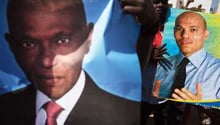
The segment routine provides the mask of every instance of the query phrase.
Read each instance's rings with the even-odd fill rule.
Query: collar
[[[192,54],[191,56],[187,57],[192,65],[193,65],[197,68],[199,68],[202,63],[206,57],[206,53],[207,54],[204,48],[203,48],[198,51]],[[181,61],[184,57],[184,56],[181,52],[177,57],[177,65],[178,63],[177,67]]]
[[[81,71],[80,75],[76,83],[67,93],[57,100],[55,102],[58,104],[68,112],[70,112],[78,100],[85,86],[85,72],[83,71]],[[46,102],[51,101],[51,99],[42,92],[39,90],[37,90],[36,101],[36,113],[40,111],[42,107]]]

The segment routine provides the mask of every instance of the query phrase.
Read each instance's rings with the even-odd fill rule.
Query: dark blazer
[[[85,87],[78,101],[70,114],[65,122],[65,125],[139,125],[140,113],[140,103],[121,98],[108,93],[100,89],[91,79],[87,74],[86,77],[86,82]],[[0,123],[6,125],[33,125],[35,122],[35,103],[36,91],[32,84],[26,87],[26,88],[0,96]]]

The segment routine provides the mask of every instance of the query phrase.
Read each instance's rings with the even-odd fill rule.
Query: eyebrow
[[[200,27],[202,26],[193,25],[188,27],[192,28],[197,27],[195,28]],[[179,27],[184,27],[180,25],[175,25],[174,28]]]
[[[57,39],[64,36],[65,37],[69,37],[73,34],[70,32],[66,32],[60,31],[62,32],[58,32],[54,34],[50,40],[50,41],[53,40]]]

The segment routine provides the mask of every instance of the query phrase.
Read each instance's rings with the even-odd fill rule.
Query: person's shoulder
[[[29,124],[30,121],[30,124],[32,120],[31,118],[33,117],[35,109],[33,108],[35,103],[35,95],[33,94],[34,92],[32,86],[27,86],[27,87],[20,89],[16,91],[11,92],[0,96],[0,114],[1,122],[7,125],[15,124],[20,125]]]
[[[90,77],[86,72],[86,82],[85,87],[74,109],[76,114],[76,112],[82,112],[82,110],[89,111],[89,113],[83,114],[82,113],[83,117],[87,117],[90,119],[92,114],[93,118],[99,117],[98,121],[101,122],[98,124],[106,123],[110,125],[117,124],[119,123],[123,125],[133,125],[132,123],[136,124],[137,123],[138,125],[140,110],[140,103],[135,101],[120,97],[109,92],[99,87]],[[96,121],[92,120],[93,122],[98,123],[96,118]],[[109,119],[109,116],[111,116],[111,119]]]
[[[17,101],[21,100],[21,99],[26,97],[24,96],[31,96],[34,91],[34,87],[31,85],[29,85],[25,87],[17,90],[15,91],[9,92],[2,95],[0,95],[0,102],[3,106],[4,103],[5,105],[17,103]]]
[[[208,64],[206,65],[213,65],[219,67],[220,67],[220,59],[216,57],[215,57],[212,55],[208,53],[207,52],[207,56],[206,59]]]
[[[173,55],[165,58],[164,61],[160,61],[162,62],[158,64],[157,69],[157,73],[159,73],[163,75],[165,71],[166,72],[169,72],[173,70],[175,70],[176,67],[179,62],[181,57],[180,56],[178,53],[177,55]]]
[[[220,75],[220,59],[215,57],[208,53],[206,56],[206,57],[201,66],[201,70],[205,70],[204,69],[207,71],[203,73],[208,73],[210,76],[215,77],[219,77]]]
[[[90,89],[85,91],[89,91],[91,94],[91,96],[97,96],[93,98],[96,98],[101,101],[108,102],[108,101],[112,103],[113,103],[113,102],[122,104],[123,103],[132,103],[136,104],[138,102],[130,100],[119,96],[109,92],[110,91],[107,91],[99,87],[91,78],[87,73],[86,78],[86,88],[84,89]]]
[[[173,55],[166,58],[168,61],[175,61],[180,58],[180,55],[178,54],[174,55]]]

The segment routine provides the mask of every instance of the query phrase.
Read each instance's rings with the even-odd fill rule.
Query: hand
[[[167,52],[166,45],[168,44],[164,44],[161,46],[157,46],[153,47],[153,53],[152,51],[153,57],[154,60],[158,60],[162,59],[164,54],[169,54]]]
[[[163,55],[169,55],[167,56],[171,55],[167,52],[166,45],[168,44],[164,44],[161,46],[157,47],[153,47],[153,49],[152,56],[154,61],[157,62],[159,61],[159,63],[166,71],[170,69],[171,69],[172,65]]]
[[[154,88],[152,92],[152,94],[153,96],[158,98],[159,96],[159,94],[161,82],[160,80],[156,80]]]
[[[151,26],[156,23],[159,19],[159,16],[154,8],[152,1],[153,0],[119,0],[121,5],[122,10],[126,13],[132,14],[138,22],[139,23],[140,23],[145,26]]]
[[[172,93],[172,98],[180,100],[201,100],[202,98],[202,92],[200,83],[199,82],[196,86],[196,94],[191,93],[191,92],[184,88],[180,89],[176,89],[175,88],[174,93]]]

